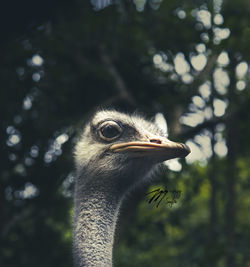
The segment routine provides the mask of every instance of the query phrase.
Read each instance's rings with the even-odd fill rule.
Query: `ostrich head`
[[[168,140],[161,129],[153,122],[146,120],[140,116],[136,115],[129,115],[115,111],[98,111],[86,126],[75,150],[77,171],[79,175],[84,172],[85,183],[92,183],[91,179],[95,179],[98,186],[102,185],[112,184],[113,189],[116,185],[120,192],[125,191],[139,182],[146,178],[148,173],[155,167],[157,163],[177,157],[184,157],[189,154],[190,150],[186,145]]]

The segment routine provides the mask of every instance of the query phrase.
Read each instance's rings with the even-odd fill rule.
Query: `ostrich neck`
[[[115,227],[121,200],[121,194],[115,189],[114,184],[110,187],[108,183],[102,182],[98,184],[89,184],[81,182],[83,180],[80,176],[76,181],[75,200],[75,211],[74,234],[74,248],[76,267],[90,267],[94,266],[107,267],[112,267],[112,253],[114,237]]]

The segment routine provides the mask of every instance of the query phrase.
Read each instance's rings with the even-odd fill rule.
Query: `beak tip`
[[[184,154],[183,157],[186,157],[189,153],[190,155],[191,150],[190,150],[189,146],[188,146],[184,144],[182,144],[184,150]]]

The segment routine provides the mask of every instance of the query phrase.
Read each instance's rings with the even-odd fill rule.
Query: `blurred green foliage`
[[[31,30],[24,33],[16,32],[1,43],[0,100],[1,131],[0,150],[0,267],[73,266],[72,251],[73,180],[74,172],[72,148],[85,120],[94,109],[100,106],[129,111],[140,110],[149,117],[160,111],[166,116],[170,130],[170,136],[173,140],[188,141],[197,150],[192,150],[192,154],[203,152],[191,162],[182,161],[182,170],[178,172],[162,168],[153,186],[132,194],[122,209],[118,225],[114,256],[115,266],[228,266],[250,266],[250,251],[249,247],[250,233],[250,144],[249,140],[250,128],[249,108],[250,104],[249,77],[250,44],[249,0],[233,1],[145,1],[144,7],[140,6],[143,1],[119,1],[97,12],[89,1],[65,1],[48,16],[41,17],[38,24],[25,25]],[[181,196],[172,208],[163,202],[157,207],[148,203],[146,193],[159,186],[182,191]],[[202,138],[209,142],[203,147]],[[207,146],[211,150],[207,155]]]

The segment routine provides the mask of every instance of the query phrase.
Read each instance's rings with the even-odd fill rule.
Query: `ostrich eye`
[[[109,122],[105,122],[100,126],[99,130],[99,134],[101,138],[107,141],[113,140],[114,139],[120,136],[120,135],[122,131],[121,127],[115,122],[113,121],[107,121]]]

